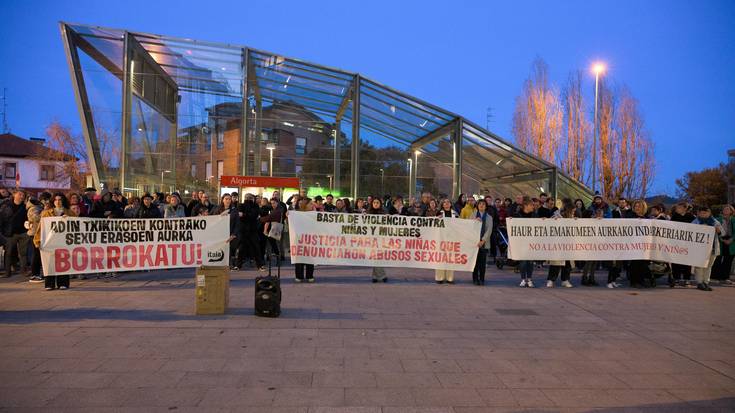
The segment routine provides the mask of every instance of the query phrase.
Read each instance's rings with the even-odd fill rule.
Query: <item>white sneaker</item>
[[[529,288],[534,288],[534,284],[533,284],[532,280],[528,279],[530,280],[527,280],[527,285],[525,285]]]
[[[520,287],[527,287],[527,283],[526,279],[523,279],[520,284]]]
[[[618,288],[623,287],[621,286],[623,285],[616,282],[611,283],[613,284],[614,288]]]
[[[616,283],[608,283],[606,288],[613,289],[618,287],[614,284]]]
[[[571,282],[567,281],[563,281],[562,283],[562,287],[567,288],[573,288],[573,284],[572,286]]]
[[[554,286],[554,282],[551,280],[547,280],[546,285],[547,288],[553,288]],[[563,286],[563,283],[562,284]]]

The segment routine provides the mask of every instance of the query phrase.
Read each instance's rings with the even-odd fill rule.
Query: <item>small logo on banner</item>
[[[208,262],[210,263],[219,262],[223,261],[224,257],[224,252],[223,250],[220,250],[216,251],[209,251],[207,254]]]

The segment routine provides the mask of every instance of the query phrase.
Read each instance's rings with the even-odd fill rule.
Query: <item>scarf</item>
[[[480,211],[476,212],[476,218],[480,218],[481,220],[481,229],[480,238],[482,239],[486,231],[486,223],[485,219],[488,215],[487,211],[483,212],[481,215]]]

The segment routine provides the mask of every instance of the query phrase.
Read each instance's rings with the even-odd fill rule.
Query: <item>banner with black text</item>
[[[714,227],[662,220],[646,219],[551,219],[507,218],[507,226],[509,241],[509,258],[516,260],[569,260],[592,261],[631,260],[649,260],[703,267],[709,258],[715,239]]]
[[[199,217],[164,219],[108,219],[65,217],[46,217],[41,220],[41,258],[45,275],[55,275],[194,267],[202,265],[229,265],[229,216],[207,216]]]
[[[352,265],[356,266],[421,268],[472,271],[477,257],[481,226],[480,221],[454,218],[415,217],[407,216],[288,211],[291,261],[295,263],[330,265]]]

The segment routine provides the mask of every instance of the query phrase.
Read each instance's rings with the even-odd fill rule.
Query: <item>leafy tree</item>
[[[727,168],[723,163],[718,166],[697,171],[688,172],[681,178],[676,180],[677,190],[678,195],[697,205],[703,205],[710,206],[723,204],[727,202]]]

